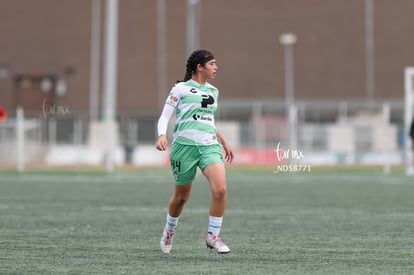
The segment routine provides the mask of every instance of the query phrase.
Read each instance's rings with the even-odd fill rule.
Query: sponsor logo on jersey
[[[210,95],[202,95],[202,98],[201,107],[205,108],[209,105],[213,105],[215,102],[214,97]]]
[[[193,116],[194,121],[195,120],[209,121],[213,121],[212,117],[208,116],[196,115],[195,113]]]

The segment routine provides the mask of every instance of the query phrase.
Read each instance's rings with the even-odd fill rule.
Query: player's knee
[[[217,199],[221,200],[226,198],[227,190],[225,185],[214,189],[213,192],[213,196]]]
[[[190,194],[183,194],[179,199],[181,203],[185,203],[189,200],[190,196]]]
[[[190,194],[176,194],[174,199],[177,205],[183,205],[189,200]]]

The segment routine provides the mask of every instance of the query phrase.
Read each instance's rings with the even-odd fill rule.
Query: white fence
[[[298,103],[294,111],[296,119],[291,120],[285,115],[293,112],[288,112],[283,105],[270,101],[245,104],[236,104],[224,101],[219,111],[217,126],[230,141],[236,151],[236,163],[245,164],[271,164],[276,160],[274,151],[278,145],[285,150],[296,150],[304,153],[301,162],[311,165],[383,165],[388,168],[392,165],[400,165],[404,163],[404,147],[406,140],[403,122],[401,118],[402,103],[377,104],[369,107],[348,103],[320,103],[316,105],[308,102]],[[11,118],[0,126],[0,165],[17,165],[19,159],[23,159],[25,164],[44,165],[102,165],[106,156],[102,150],[91,145],[89,137],[90,122],[86,116],[72,117],[51,117],[25,118],[24,123],[24,149],[18,146],[17,119],[10,114]],[[163,165],[168,163],[168,154],[155,151],[154,146],[156,135],[156,118],[144,119],[123,116],[118,121],[119,141],[114,153],[115,164],[120,165],[127,163],[139,165]],[[296,140],[291,142],[292,134]],[[19,156],[19,150],[25,154]],[[100,138],[105,139],[104,133]]]

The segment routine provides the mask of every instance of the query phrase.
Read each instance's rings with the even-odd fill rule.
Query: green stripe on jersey
[[[191,121],[187,122],[183,122],[178,125],[175,126],[174,131],[174,132],[179,131],[191,130],[195,130],[212,134],[216,134],[216,130],[215,126],[203,123],[201,123],[197,121]]]
[[[175,140],[175,142],[180,143],[178,144],[189,145],[201,145],[203,144],[197,143],[197,142],[193,140],[182,136],[178,136]]]
[[[194,103],[200,103],[202,102],[202,98],[201,95],[191,95],[187,96],[183,96],[181,99],[181,101],[183,104]]]

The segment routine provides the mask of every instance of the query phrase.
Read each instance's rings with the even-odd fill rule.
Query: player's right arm
[[[178,104],[178,100],[179,96],[177,95],[178,91],[176,87],[176,85],[171,91],[166,101],[162,112],[160,118],[159,118],[157,127],[158,129],[158,137],[155,148],[161,151],[165,151],[167,146],[168,142],[166,135],[167,130],[169,121],[176,108]]]
[[[165,104],[157,125],[158,131],[158,139],[156,143],[156,149],[160,150],[161,151],[165,151],[168,143],[166,135],[168,124],[169,121],[175,109],[175,108],[168,104]]]

